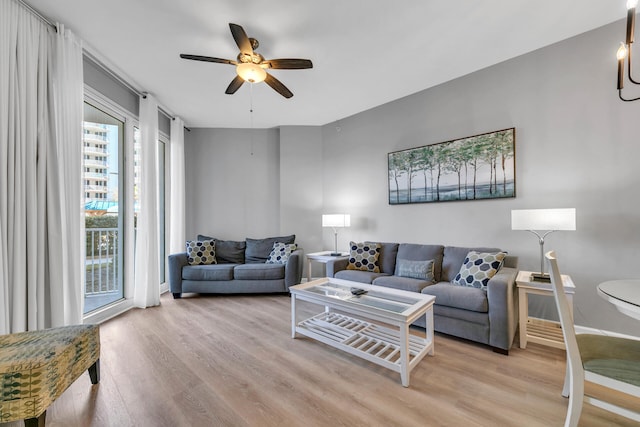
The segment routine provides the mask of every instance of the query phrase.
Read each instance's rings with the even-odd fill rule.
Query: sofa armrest
[[[302,276],[303,262],[303,248],[298,248],[291,254],[285,265],[285,286],[287,289],[291,286],[301,283]]]
[[[342,259],[335,259],[329,260],[326,264],[326,277],[335,277],[335,274],[338,272],[346,269],[348,264],[348,259],[340,258]]]
[[[179,296],[182,292],[182,268],[188,264],[187,255],[186,253],[177,253],[169,255],[168,259],[169,275],[169,280],[170,290],[176,297],[176,293]]]
[[[507,267],[503,267],[494,277],[489,280],[487,287],[487,295],[489,310],[490,333],[489,344],[493,347],[509,351],[515,337],[518,319],[518,305],[516,284],[515,280],[518,272],[517,268]]]

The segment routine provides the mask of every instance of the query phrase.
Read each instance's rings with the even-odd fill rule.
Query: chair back
[[[555,251],[550,251],[545,254],[548,263],[550,276],[555,300],[561,325],[567,353],[567,364],[569,383],[569,387],[567,390],[570,397],[570,401],[565,426],[576,426],[580,416],[580,410],[573,411],[571,406],[578,405],[581,409],[584,392],[584,371],[575,332],[574,324],[569,305],[565,292],[555,253]]]

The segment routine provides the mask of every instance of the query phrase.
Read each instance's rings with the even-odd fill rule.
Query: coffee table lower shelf
[[[399,330],[390,328],[334,312],[324,312],[298,323],[295,330],[299,334],[304,335],[402,374],[403,366],[402,338]],[[428,353],[433,354],[433,341],[409,334],[408,339],[408,365],[407,374]]]

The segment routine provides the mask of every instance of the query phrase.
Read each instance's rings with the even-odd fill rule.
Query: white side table
[[[549,296],[553,297],[553,290],[550,283],[532,281],[530,278],[532,272],[528,271],[519,271],[516,280],[518,290],[519,304],[519,331],[520,348],[526,348],[527,342],[537,343],[565,350],[565,346],[561,328],[558,322],[554,322],[540,319],[529,318],[528,313],[528,295],[532,294]],[[561,275],[565,292],[569,305],[572,318],[573,316],[573,296],[575,293],[575,286],[569,275]]]
[[[342,259],[349,259],[349,253],[345,252],[341,252],[341,256],[334,256],[330,255],[333,251],[321,251],[323,252],[310,253],[306,254],[307,260],[307,280],[311,282],[311,272],[312,260],[319,263],[326,264],[331,260]]]

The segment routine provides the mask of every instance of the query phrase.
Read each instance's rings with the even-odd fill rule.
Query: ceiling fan
[[[277,59],[265,60],[261,54],[255,52],[259,45],[258,40],[248,37],[244,29],[240,25],[229,23],[230,30],[235,41],[240,50],[236,61],[214,57],[186,54],[180,54],[180,58],[200,61],[236,65],[237,76],[231,82],[224,93],[229,94],[234,94],[242,85],[246,81],[253,83],[265,82],[273,89],[286,98],[290,98],[294,95],[285,85],[266,71],[268,69],[308,69],[313,67],[312,61],[308,59]]]

